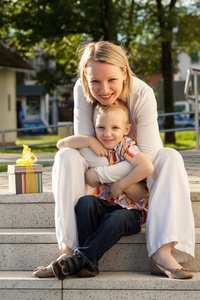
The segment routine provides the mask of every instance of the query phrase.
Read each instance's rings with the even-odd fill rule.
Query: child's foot
[[[36,267],[38,268],[34,270],[33,274],[35,277],[42,278],[54,277],[55,276],[52,269],[52,265],[51,264],[46,267],[42,266]],[[63,254],[59,257],[58,257],[56,261],[67,258],[68,256],[67,254]]]

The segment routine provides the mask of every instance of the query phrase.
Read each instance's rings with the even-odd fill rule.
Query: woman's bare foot
[[[40,278],[54,277],[51,264],[50,264],[46,267],[40,266],[36,269],[34,270],[33,275]],[[58,261],[67,257],[73,254],[74,251],[63,243],[61,247],[61,250],[63,254],[56,259]],[[64,245],[66,246],[63,246]]]
[[[163,266],[165,266],[169,269],[181,269],[182,267],[176,260],[172,255],[171,252],[172,247],[172,243],[167,243],[169,244],[164,244],[162,247],[157,250],[153,256],[153,260],[159,264]]]

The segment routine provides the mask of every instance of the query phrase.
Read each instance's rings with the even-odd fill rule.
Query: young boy
[[[153,165],[145,155],[140,152],[134,141],[125,136],[129,133],[131,126],[128,119],[128,109],[125,103],[120,100],[116,100],[111,106],[103,106],[99,103],[95,105],[93,119],[96,134],[96,138],[88,136],[73,136],[60,140],[57,145],[59,149],[66,147],[75,148],[83,148],[90,147],[98,156],[108,156],[109,164],[114,164],[126,159],[134,168],[128,175],[119,181],[110,185],[100,185],[97,174],[93,168],[86,172],[86,182],[93,187],[96,187],[93,195],[81,197],[75,208],[77,216],[77,220],[79,240],[79,247],[75,249],[74,254],[68,258],[58,261],[52,263],[53,272],[58,279],[63,280],[69,275],[75,274],[83,277],[94,276],[98,274],[98,262],[105,252],[111,248],[122,236],[130,235],[140,232],[141,228],[143,213],[147,206],[147,199],[131,199],[131,185],[143,180],[153,172]]]

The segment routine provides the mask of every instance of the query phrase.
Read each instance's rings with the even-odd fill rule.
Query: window
[[[8,111],[11,111],[11,98],[9,93],[8,98]]]
[[[40,115],[40,97],[38,96],[27,96],[27,106],[26,111],[27,115]]]
[[[197,52],[192,52],[191,57],[191,63],[194,64],[199,62],[199,53]]]

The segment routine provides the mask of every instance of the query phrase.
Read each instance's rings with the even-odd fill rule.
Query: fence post
[[[195,118],[196,140],[196,149],[199,149],[199,111],[198,94],[198,73],[195,69],[194,74],[194,83],[195,99]]]
[[[2,131],[2,147],[6,146],[5,145],[5,131]]]

